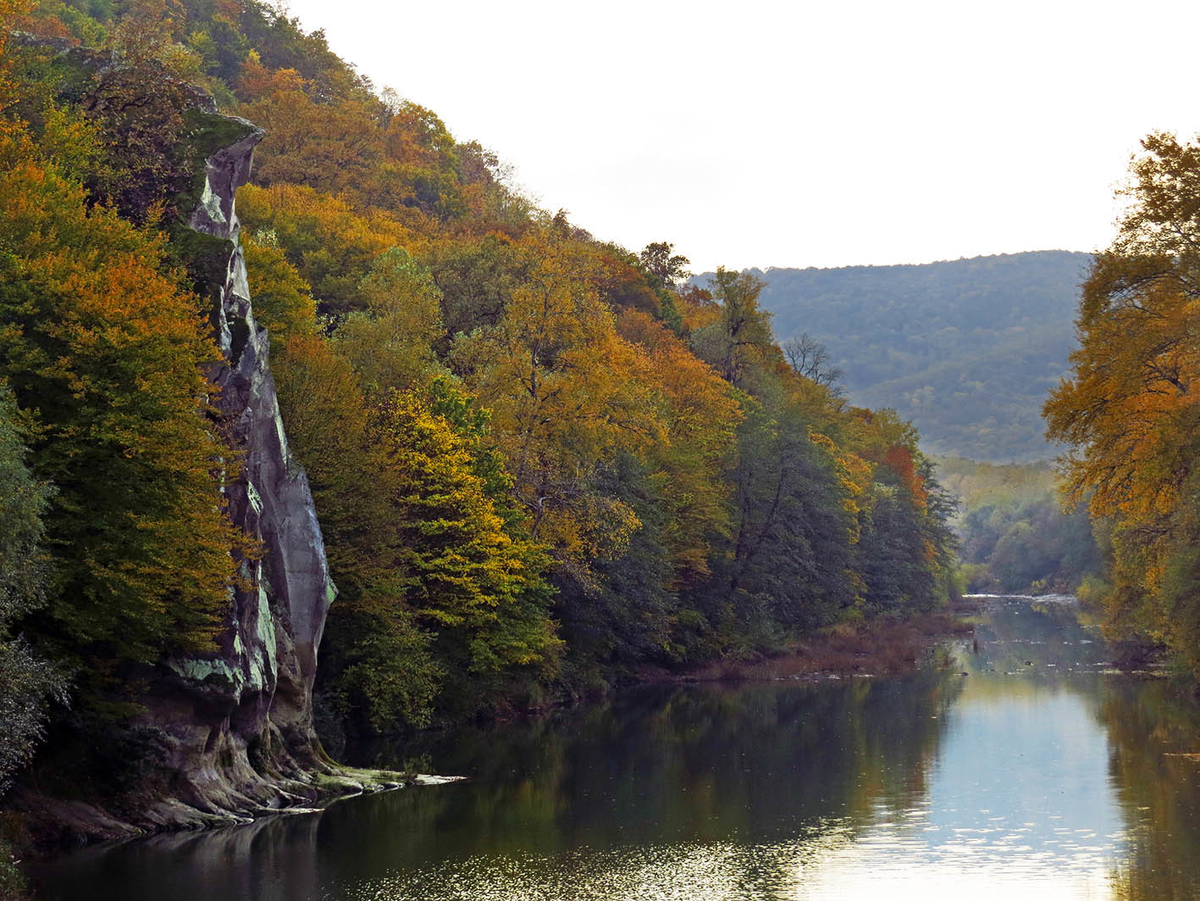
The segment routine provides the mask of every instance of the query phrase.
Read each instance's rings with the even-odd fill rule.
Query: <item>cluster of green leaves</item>
[[[238,204],[256,316],[272,333],[272,363],[291,447],[308,471],[339,597],[330,614],[318,679],[324,704],[351,730],[384,732],[599,686],[638,666],[762,652],[840,618],[923,610],[947,594],[950,570],[949,502],[917,447],[917,432],[893,414],[850,407],[818,374],[788,364],[760,300],[765,286],[754,274],[719,271],[708,291],[682,285],[687,261],[663,241],[633,255],[533,206],[505,185],[497,159],[478,145],[458,143],[433,113],[368,84],[297,23],[251,0],[44,0],[25,16],[24,28],[104,52],[64,57],[32,48],[25,60],[27,118],[39,134],[68,133],[79,181],[70,202],[95,209],[55,229],[83,249],[105,228],[106,249],[90,252],[95,290],[159,292],[155,307],[133,306],[155,328],[114,365],[104,356],[123,335],[104,318],[105,337],[66,355],[49,352],[55,318],[73,309],[60,294],[19,294],[20,328],[1,333],[30,362],[9,372],[22,408],[52,409],[33,396],[59,396],[65,422],[92,407],[105,452],[87,459],[104,487],[85,483],[48,441],[34,447],[35,471],[58,486],[50,534],[91,523],[97,552],[63,562],[61,580],[88,605],[60,618],[68,644],[99,641],[119,627],[128,652],[151,658],[171,634],[198,635],[211,620],[218,551],[228,560],[228,540],[179,502],[217,495],[193,464],[221,453],[205,425],[199,365],[211,351],[198,332],[155,237],[127,222],[170,225],[201,135],[187,99],[195,84],[268,130]],[[139,451],[178,468],[160,486],[154,466],[141,467],[148,510],[120,508]],[[140,240],[142,265],[118,280],[105,266],[114,251]],[[81,394],[20,381],[53,378],[77,356]],[[114,374],[153,382],[147,398],[131,398]],[[192,529],[194,560],[174,558],[181,525]],[[128,420],[158,398],[170,408],[145,423]],[[152,552],[158,596],[136,578]],[[174,356],[154,342],[165,328],[175,328]],[[121,602],[106,596],[113,572],[125,579]],[[96,555],[119,538],[121,560]],[[140,100],[158,82],[170,86],[145,105]],[[106,62],[64,69],[64,58]],[[167,248],[186,257],[181,233]],[[170,393],[187,385],[191,407]],[[169,359],[170,378],[152,376]],[[176,500],[171,519],[157,505]],[[75,492],[93,491],[98,509]],[[133,451],[116,439],[138,437]]]
[[[776,332],[783,340],[805,335],[828,348],[828,370],[840,370],[840,383],[853,403],[893,409],[920,429],[923,445],[930,453],[997,462],[1029,462],[1051,458],[1055,449],[1046,443],[1040,411],[1044,398],[1068,369],[1068,356],[1076,345],[1072,320],[1081,281],[1092,258],[1085,253],[1042,251],[915,265],[845,267],[834,269],[771,269],[755,273],[767,282],[762,305],[773,312]]]

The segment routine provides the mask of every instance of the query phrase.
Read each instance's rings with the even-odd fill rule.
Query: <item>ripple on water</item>
[[[557,857],[530,855],[480,856],[358,885],[348,897],[358,901],[562,901],[735,901],[793,898],[797,872],[814,868],[852,838],[845,822],[829,822],[792,842],[757,845],[721,842],[598,850],[585,847]]]
[[[598,852],[583,848],[559,857],[477,857],[358,885],[347,897],[360,901],[709,901],[811,901],[877,898],[884,885],[889,899],[969,897],[974,901],[1030,896],[1063,899],[1107,897],[1111,889],[1112,849],[1101,846],[1077,846],[1066,855],[1046,848],[992,842],[989,838],[946,842],[934,848],[907,837],[890,840],[855,840],[844,825],[827,832],[790,842],[753,846],[721,842],[682,846],[642,847]]]

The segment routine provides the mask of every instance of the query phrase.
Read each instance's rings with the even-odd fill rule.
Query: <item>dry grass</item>
[[[944,638],[969,636],[974,628],[947,613],[929,613],[903,620],[877,619],[857,624],[840,623],[817,632],[779,654],[748,661],[738,660],[717,661],[677,674],[674,678],[689,681],[765,681],[834,675],[894,675],[913,671],[932,646]]]

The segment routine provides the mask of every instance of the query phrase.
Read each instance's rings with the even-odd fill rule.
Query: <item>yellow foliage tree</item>
[[[1082,346],[1072,355],[1073,375],[1054,391],[1044,410],[1050,436],[1073,446],[1063,461],[1069,502],[1086,498],[1094,517],[1113,519],[1113,588],[1107,599],[1110,628],[1119,635],[1140,635],[1169,644],[1200,672],[1200,587],[1194,549],[1200,534],[1196,460],[1200,443],[1200,286],[1200,144],[1183,144],[1171,135],[1155,134],[1143,141],[1146,153],[1134,162],[1132,183],[1127,191],[1133,200],[1112,246],[1097,256],[1084,286],[1077,324]]]
[[[459,340],[453,357],[472,388],[495,414],[493,425],[515,481],[514,492],[529,513],[534,536],[552,546],[561,564],[585,577],[588,560],[620,554],[639,523],[628,504],[592,490],[597,472],[619,450],[643,451],[663,439],[663,428],[645,384],[635,378],[646,364],[637,348],[618,334],[613,313],[598,298],[592,278],[595,260],[590,247],[545,231],[530,234],[521,242],[530,262],[528,277],[513,292],[502,320]]]

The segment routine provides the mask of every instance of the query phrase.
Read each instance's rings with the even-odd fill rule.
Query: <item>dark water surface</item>
[[[405,757],[423,754],[433,771],[469,775],[471,781],[344,800],[317,814],[267,819],[252,825],[199,835],[158,837],[64,857],[36,874],[43,898],[136,901],[353,899],[357,901],[528,901],[918,898],[1200,899],[1200,756],[1200,713],[1164,681],[1115,674],[1099,637],[1079,623],[1074,605],[993,600],[977,628],[980,650],[958,646],[952,664],[904,678],[645,688],[531,723],[457,732],[402,749]],[[383,748],[369,763],[398,765],[403,759]]]

